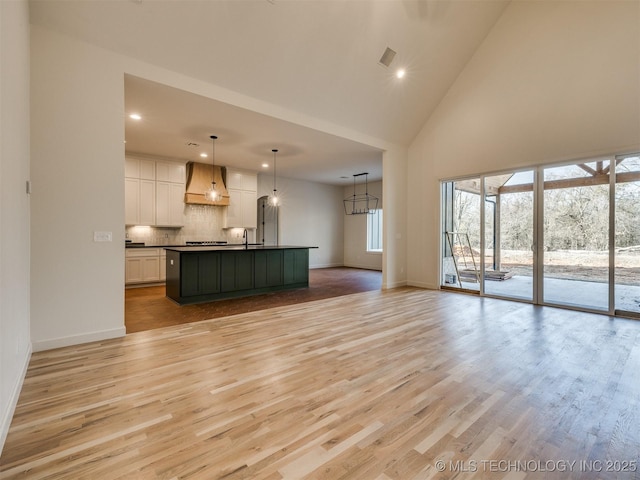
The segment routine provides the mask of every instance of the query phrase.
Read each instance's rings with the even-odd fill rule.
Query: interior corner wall
[[[344,265],[348,267],[359,268],[382,271],[382,253],[371,252],[367,252],[367,215],[344,215]],[[383,207],[383,186],[381,181],[376,182],[372,182],[368,184],[368,193],[379,198],[379,208]],[[354,189],[353,185],[342,188],[342,199],[346,198],[353,195]],[[364,188],[362,184],[356,184],[356,193],[364,193]],[[342,205],[341,206],[341,212],[344,212]],[[383,212],[383,224],[385,219]]]
[[[335,186],[300,180],[277,177],[277,187],[281,203],[279,210],[279,245],[290,245],[317,246],[318,248],[310,249],[309,263],[311,268],[321,268],[343,266],[343,243],[344,239],[342,200],[342,188]],[[269,175],[258,174],[258,197],[271,194],[273,187],[273,177]]]
[[[124,335],[124,76],[118,57],[105,51],[36,26],[31,26],[31,165],[33,190],[31,200],[31,333],[34,350],[41,350]],[[94,242],[94,232],[112,232],[112,242]]]
[[[29,197],[26,191],[26,183],[29,178],[29,159],[30,155],[29,134],[29,9],[27,0],[0,3],[0,245],[0,454],[7,435],[31,354],[30,332],[29,283]]]
[[[640,148],[640,2],[615,0],[574,2],[557,1],[547,2],[521,0],[510,4],[409,148],[408,183],[410,220],[408,250],[410,258],[408,282],[412,285],[437,288],[439,284],[440,211],[439,180],[462,176],[501,171],[508,169],[580,159],[596,155],[631,152]]]

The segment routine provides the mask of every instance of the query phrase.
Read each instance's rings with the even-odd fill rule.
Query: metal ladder
[[[458,261],[456,258],[454,246],[459,246],[462,261],[465,269],[469,269],[465,248],[468,248],[474,273],[476,278],[475,282],[480,284],[480,273],[478,269],[473,251],[471,247],[468,233],[458,232],[446,232],[447,239],[451,252],[458,282],[460,288],[463,288],[459,268]]]

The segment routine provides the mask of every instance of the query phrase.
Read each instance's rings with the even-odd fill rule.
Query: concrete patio
[[[608,312],[608,285],[602,282],[551,278],[546,278],[544,282],[544,303],[557,304],[597,310]],[[485,281],[485,294],[518,299],[531,300],[533,289],[533,280],[531,276],[516,275],[509,279],[502,281]],[[624,285],[615,285],[616,310],[622,310],[636,313],[640,313],[640,286]],[[479,290],[479,283],[462,282],[463,288],[471,290]]]

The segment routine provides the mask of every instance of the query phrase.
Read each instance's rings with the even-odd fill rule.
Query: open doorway
[[[480,217],[481,205],[480,196],[481,178],[475,178],[466,180],[447,182],[442,185],[442,202],[443,206],[442,225],[442,271],[441,286],[480,292]]]
[[[443,239],[442,286],[531,301],[533,300],[534,231],[533,170],[523,171],[442,183],[443,205]]]
[[[257,199],[257,220],[256,241],[265,245],[279,245],[278,230],[278,225],[279,207],[273,205],[268,201],[269,197],[267,196],[263,196]]]

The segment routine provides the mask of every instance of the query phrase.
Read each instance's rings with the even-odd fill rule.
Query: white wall
[[[295,112],[129,57],[118,55],[32,24],[31,29],[32,175],[35,190],[32,196],[32,271],[31,328],[34,350],[43,349],[124,335],[124,101],[123,86],[125,73],[222,101],[386,150],[394,151],[394,146],[339,125],[332,124]],[[343,265],[342,188],[283,179],[278,188],[285,202],[281,217],[281,243],[319,246],[319,250],[312,250],[310,261],[313,267]],[[393,188],[393,195],[384,198],[405,197],[406,171],[404,167],[388,181],[385,172],[385,189]],[[389,250],[396,252],[388,258],[393,267],[393,277],[403,267],[404,243],[403,239]],[[93,243],[93,231],[112,231],[112,243]],[[395,234],[404,226],[403,212],[396,212],[391,219]],[[406,151],[400,149],[394,154],[399,164],[406,163]],[[272,189],[270,185],[257,193],[266,193]]]
[[[343,210],[344,224],[344,265],[349,267],[360,268],[375,270],[382,270],[382,253],[367,252],[367,215],[345,215]],[[368,183],[368,193],[377,197],[379,201],[378,206],[381,209],[383,204],[382,191],[382,181]],[[342,188],[342,200],[354,194],[354,188],[352,184],[351,186]],[[364,193],[364,187],[361,182],[356,185],[356,194]]]
[[[31,353],[29,318],[29,197],[26,192],[26,182],[29,178],[29,158],[30,154],[29,135],[29,31],[28,5],[26,0],[7,2],[0,2],[0,210],[0,454],[7,434]]]
[[[320,268],[338,266],[342,266],[344,260],[343,253],[344,237],[342,199],[342,187],[278,177],[277,182],[278,195],[281,202],[279,209],[279,245],[290,245],[315,246],[320,248],[310,250],[310,268]],[[273,177],[267,174],[258,174],[258,198],[271,193],[273,189]]]
[[[31,70],[32,134],[32,239],[31,328],[34,350],[38,350],[124,335],[124,227],[124,100],[123,73],[116,56],[33,26],[32,31]],[[112,231],[113,242],[100,243],[92,241],[94,231]]]
[[[640,2],[608,1],[556,2],[520,1],[511,3],[410,147],[408,171],[408,211],[410,220],[408,246],[410,284],[434,288],[438,287],[439,249],[439,179],[588,157],[597,154],[626,152],[640,149],[640,11]]]
[[[393,288],[406,285],[407,281],[407,266],[409,257],[407,247],[407,236],[408,218],[407,214],[408,204],[407,178],[408,172],[408,153],[406,148],[394,146],[383,152],[383,194],[384,198],[383,207],[384,212],[383,221],[384,242],[383,253],[383,268],[382,289]]]

